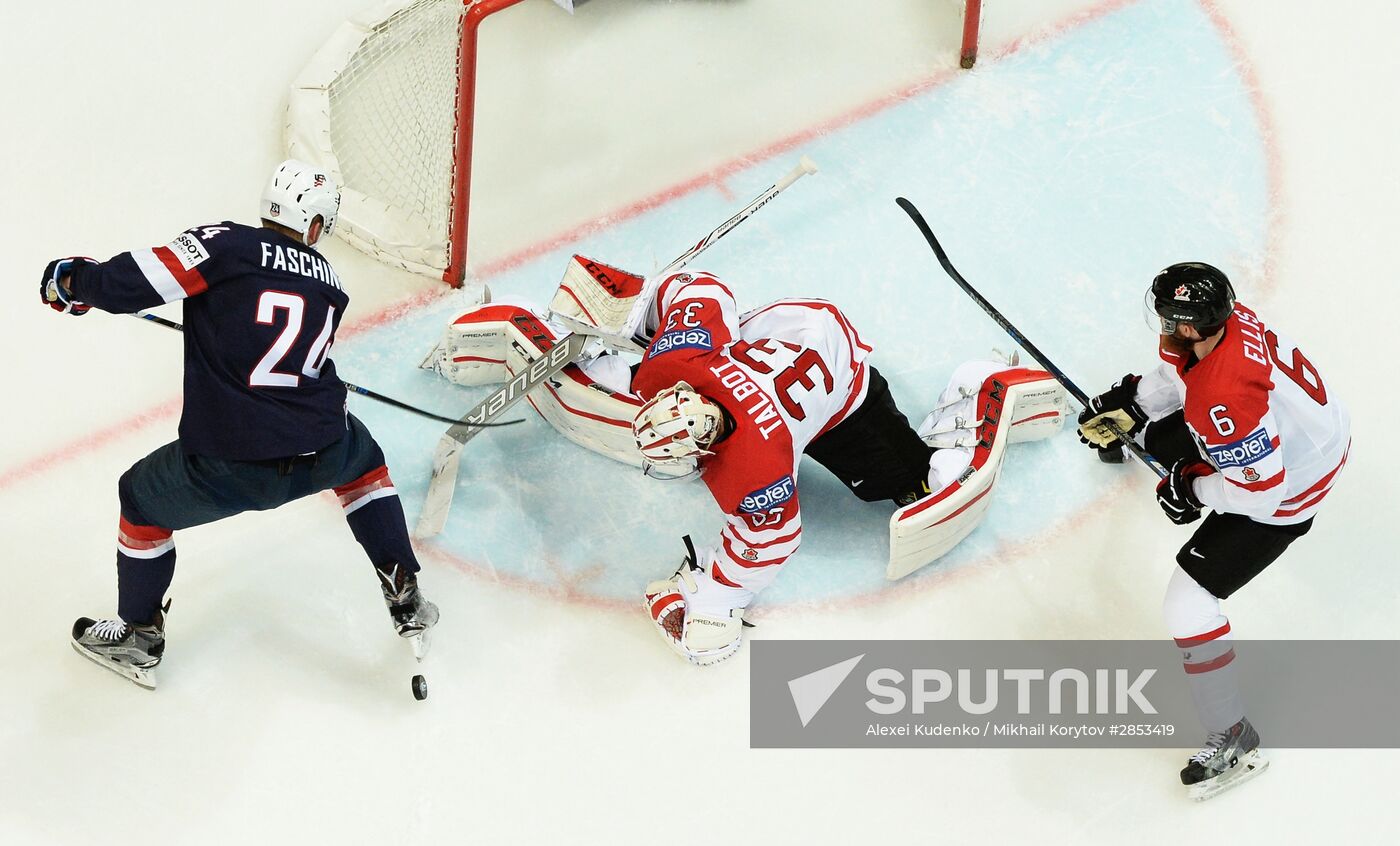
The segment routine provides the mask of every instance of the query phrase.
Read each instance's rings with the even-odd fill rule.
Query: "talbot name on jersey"
[[[760,434],[765,440],[769,439],[770,433],[782,426],[782,420],[772,402],[752,379],[731,360],[710,368],[710,372],[719,378],[720,383],[728,390],[738,405],[755,424]]]
[[[791,499],[795,492],[795,482],[790,474],[781,479],[745,496],[738,506],[740,512],[752,514],[765,512]]]
[[[1206,447],[1217,468],[1238,467],[1255,463],[1273,452],[1272,440],[1265,429],[1261,427],[1245,438],[1219,447]]]
[[[649,353],[649,357],[654,357],[674,350],[685,349],[713,350],[712,336],[709,330],[702,328],[691,328],[670,331],[663,334],[654,343]]]
[[[334,271],[324,259],[296,249],[284,249],[282,246],[261,242],[261,263],[263,267],[282,271],[318,280],[330,285],[338,290],[342,289],[341,283]]]

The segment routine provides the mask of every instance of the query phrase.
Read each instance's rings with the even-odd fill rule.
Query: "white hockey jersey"
[[[1251,309],[1237,304],[1219,344],[1202,360],[1191,359],[1163,346],[1160,354],[1165,363],[1139,381],[1137,401],[1154,421],[1182,407],[1188,427],[1217,472],[1195,479],[1193,490],[1204,505],[1216,511],[1240,514],[1268,524],[1295,524],[1312,518],[1346,461],[1350,443],[1350,418],[1347,409],[1296,345],[1266,326]]]
[[[784,299],[738,315],[733,294],[715,277],[702,273],[681,273],[668,278],[659,289],[648,324],[658,328],[631,385],[643,399],[684,380],[702,394],[723,405],[736,427],[701,463],[702,478],[728,519],[717,544],[701,555],[714,582],[750,594],[770,584],[780,566],[797,550],[802,535],[796,475],[805,447],[859,407],[867,391],[866,356],[872,351],[834,304],[818,299]]]

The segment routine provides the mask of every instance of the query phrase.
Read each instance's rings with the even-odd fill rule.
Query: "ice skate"
[[[164,632],[165,609],[156,612],[155,622],[147,625],[129,625],[121,620],[99,620],[83,617],[75,621],[71,635],[71,642],[75,651],[94,662],[127,678],[143,688],[154,690],[156,686],[155,667],[161,662],[165,643]]]
[[[1191,757],[1187,765],[1180,773],[1182,783],[1188,787],[1188,796],[1195,801],[1203,801],[1239,785],[1263,772],[1270,762],[1259,752],[1259,735],[1246,717],[1224,732],[1211,732],[1202,750]]]
[[[396,630],[400,637],[409,639],[416,659],[420,661],[426,656],[430,645],[430,632],[439,620],[439,609],[423,596],[414,574],[406,572],[395,562],[386,568],[377,568],[386,603]]]

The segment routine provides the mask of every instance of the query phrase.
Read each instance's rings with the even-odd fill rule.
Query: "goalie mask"
[[[306,240],[313,221],[318,216],[323,220],[322,237],[332,234],[340,206],[340,191],[332,178],[322,168],[290,158],[277,167],[261,198],[261,217],[289,228],[301,235],[302,243],[311,244]]]
[[[633,422],[633,433],[639,450],[649,464],[676,467],[693,468],[700,457],[711,454],[708,448],[716,442],[722,426],[723,412],[720,406],[697,392],[687,383],[679,382],[657,394],[638,411]]]

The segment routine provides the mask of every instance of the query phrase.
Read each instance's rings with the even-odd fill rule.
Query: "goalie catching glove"
[[[1112,424],[1127,437],[1131,437],[1143,428],[1149,417],[1136,401],[1137,387],[1141,377],[1128,373],[1107,391],[1091,399],[1088,406],[1079,416],[1079,439],[1086,445],[1103,452],[1119,446],[1119,436],[1111,430],[1108,424]]]
[[[680,567],[671,578],[650,583],[645,590],[643,603],[655,629],[669,648],[693,664],[704,666],[720,662],[734,655],[742,644],[744,608],[730,607],[731,590],[715,582],[707,570],[700,565],[694,545],[688,535],[683,538],[688,552]]]

